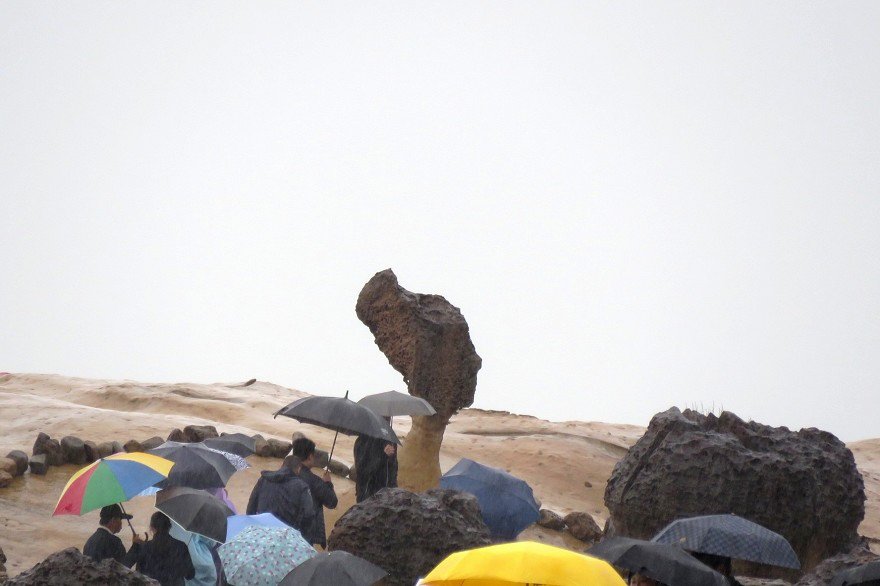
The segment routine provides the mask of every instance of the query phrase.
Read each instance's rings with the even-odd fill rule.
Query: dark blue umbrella
[[[762,564],[796,569],[800,569],[800,563],[789,542],[782,536],[756,523],[735,515],[712,515],[681,519],[672,522],[655,536],[653,542],[675,544],[689,551],[710,554]]]
[[[539,519],[539,507],[534,497],[531,487],[524,481],[502,470],[482,465],[469,459],[461,459],[454,467],[441,477],[440,482],[441,487],[463,491],[474,495],[478,500],[484,521],[493,536],[512,540],[524,529]]]

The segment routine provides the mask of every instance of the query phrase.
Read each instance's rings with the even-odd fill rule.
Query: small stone
[[[112,454],[121,453],[126,452],[122,443],[118,441],[113,441],[112,444]]]
[[[84,448],[86,456],[86,463],[92,463],[100,458],[99,451],[97,445],[94,441],[88,440],[84,440]]]
[[[583,483],[586,488],[591,488],[593,487],[592,483],[588,481],[584,481],[584,483]]]
[[[255,437],[255,454],[261,457],[267,458],[272,456],[272,449],[267,441],[261,437]]]
[[[114,449],[113,442],[102,442],[97,445],[97,452],[99,458],[106,458],[114,453]]]
[[[20,450],[13,450],[8,453],[6,457],[11,459],[15,461],[17,465],[17,476],[23,475],[28,469],[28,463],[29,459],[26,453]]]
[[[182,430],[175,428],[169,434],[166,441],[182,442],[180,443],[187,442],[186,436]]]
[[[13,475],[12,475],[5,471],[0,471],[0,488],[4,488],[10,485],[13,479]]]
[[[49,435],[41,432],[38,435],[33,448],[33,455],[37,455],[46,454],[46,463],[51,466],[59,466],[63,464],[63,456],[60,444],[57,440],[51,439]]]
[[[143,448],[140,442],[136,440],[132,439],[128,441],[123,445],[124,450],[129,453],[136,452],[144,452]]]
[[[590,543],[598,541],[602,535],[601,529],[592,517],[588,513],[582,512],[572,512],[564,517],[564,521],[570,534],[577,539]]]
[[[31,474],[41,475],[45,475],[48,471],[48,467],[47,458],[46,454],[40,454],[31,457],[29,461],[29,466]]]
[[[197,443],[206,439],[220,437],[215,427],[210,425],[191,425],[184,428],[183,433],[189,442]]]
[[[284,458],[291,452],[291,442],[287,442],[273,438],[269,438],[268,443],[271,450],[271,457],[278,458]]]
[[[60,442],[62,452],[65,463],[77,465],[82,465],[86,463],[86,456],[84,442],[80,439],[74,436],[64,436]]]
[[[348,476],[350,470],[349,466],[344,463],[334,459],[329,461],[329,471],[333,474],[344,478]]]
[[[160,436],[155,436],[148,439],[141,443],[142,451],[147,451],[156,448],[166,442]]]
[[[18,473],[18,466],[14,459],[8,458],[0,458],[0,471],[8,473],[12,476],[16,476]]]
[[[558,531],[562,531],[565,527],[565,523],[562,517],[558,514],[547,509],[541,509],[539,513],[539,520],[535,523],[542,527]]]

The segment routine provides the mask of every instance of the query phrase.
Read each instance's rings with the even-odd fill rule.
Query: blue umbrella
[[[461,460],[440,479],[440,487],[463,491],[474,495],[478,500],[484,521],[493,536],[512,540],[524,529],[539,519],[539,506],[534,497],[531,487],[524,481],[502,470],[486,466],[465,458]]]
[[[288,526],[271,513],[264,513],[255,515],[236,515],[227,517],[227,525],[226,542],[232,539],[245,528],[253,525],[258,526],[285,528]]]
[[[244,529],[231,540],[220,546],[218,551],[228,582],[237,586],[276,586],[291,570],[317,554],[297,530],[291,527],[279,528],[252,525]]]

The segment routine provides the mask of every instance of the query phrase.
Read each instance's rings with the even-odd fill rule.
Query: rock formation
[[[472,495],[445,489],[433,489],[421,494],[412,493],[402,489],[383,489],[372,497],[352,507],[336,523],[328,540],[329,550],[343,550],[368,560],[389,572],[386,584],[390,586],[408,586],[426,574],[444,558],[452,552],[490,544],[489,532],[483,521],[477,501]]]
[[[616,534],[640,538],[650,538],[675,518],[698,515],[732,513],[745,517],[781,534],[790,541],[806,572],[826,558],[849,548],[857,541],[857,529],[864,516],[865,495],[863,481],[850,450],[832,434],[812,428],[797,432],[744,421],[728,411],[716,416],[673,408],[655,416],[643,436],[614,468],[605,490],[605,503],[610,512],[610,531]]]
[[[62,450],[58,440],[51,439],[49,435],[41,432],[35,441],[32,453],[34,455],[46,455],[46,464],[50,466],[59,466],[64,464]]]
[[[83,555],[75,548],[71,547],[51,555],[30,569],[9,580],[7,586],[102,586],[109,585],[136,586],[159,585],[157,581],[129,569],[116,561],[108,559],[98,563]]]
[[[197,443],[206,439],[220,437],[215,427],[211,425],[191,425],[186,427],[182,430],[187,442]]]
[[[80,439],[74,436],[65,436],[60,441],[63,456],[65,463],[79,465],[86,464],[87,458],[84,442]]]
[[[15,461],[17,465],[17,472],[16,476],[22,475],[27,471],[29,459],[26,453],[20,450],[13,450],[8,453],[6,457]]]
[[[818,565],[808,574],[802,577],[796,586],[825,586],[831,583],[834,576],[837,572],[880,560],[879,556],[871,552],[867,545],[860,543],[848,551],[828,558]]]
[[[565,522],[559,514],[547,509],[540,509],[539,514],[539,520],[535,523],[539,526],[557,531],[562,531],[566,527]]]
[[[413,416],[412,428],[399,454],[399,485],[416,490],[437,486],[440,477],[439,452],[445,428],[451,416],[459,410],[472,404],[481,362],[470,339],[468,325],[460,311],[440,295],[411,293],[400,286],[394,273],[389,268],[376,274],[363,287],[356,304],[357,317],[370,329],[378,346],[394,369],[401,373],[411,395],[426,399],[438,413],[429,417]]]
[[[602,535],[602,531],[592,516],[585,512],[572,512],[565,516],[563,521],[570,534],[577,539],[590,543],[598,542]]]

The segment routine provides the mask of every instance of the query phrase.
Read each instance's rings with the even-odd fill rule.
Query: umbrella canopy
[[[830,583],[830,586],[852,586],[856,585],[869,586],[880,586],[880,561],[876,561],[870,563],[837,572]]]
[[[204,446],[208,449],[222,455],[235,467],[236,471],[240,471],[250,467],[245,458],[234,453],[220,450],[206,445]],[[203,445],[205,444],[194,444],[197,445]]]
[[[424,399],[395,391],[390,391],[367,396],[359,400],[358,404],[365,406],[382,417],[391,417],[404,415],[413,416],[428,416],[436,414],[436,411],[430,403]]]
[[[166,478],[174,465],[172,461],[151,454],[139,453],[118,453],[96,461],[78,471],[70,478],[62,492],[55,509],[53,515],[73,514],[78,515],[112,504],[124,502],[135,496],[144,489]]]
[[[503,586],[535,584],[544,584],[556,586],[626,586],[618,574],[606,561],[560,548],[534,542],[512,542],[453,553],[432,570],[421,582],[426,586]]]
[[[230,516],[227,520],[227,531],[225,541],[229,541],[244,529],[250,526],[260,526],[285,528],[289,526],[280,520],[271,513],[263,513],[255,515],[238,515]]]
[[[531,487],[524,481],[502,470],[483,465],[468,459],[461,459],[454,467],[440,478],[440,487],[459,490],[473,494],[478,500],[484,521],[494,536],[513,540],[525,528],[539,519],[539,506],[534,497]]]
[[[258,526],[249,526],[236,535],[233,539],[220,546],[218,550],[228,582],[237,586],[275,586],[297,566],[317,554],[297,530],[291,527],[282,528]]]
[[[400,444],[399,439],[386,421],[366,407],[346,398],[314,396],[310,396],[298,400],[284,407],[274,414],[274,418],[281,415],[295,419],[301,422],[319,426],[349,435],[364,435],[383,439],[396,444]]]
[[[162,482],[161,487],[182,486],[201,489],[222,487],[236,471],[235,467],[224,455],[202,445],[189,443],[166,442],[156,448],[149,450],[149,454],[154,454],[172,461],[176,464],[167,479]]]
[[[233,514],[232,510],[218,498],[201,490],[182,487],[172,487],[160,491],[156,496],[156,508],[164,513],[188,532],[195,533],[221,543],[225,541],[227,532],[227,517]]]
[[[295,568],[280,582],[278,586],[323,586],[332,584],[334,586],[370,586],[388,575],[385,570],[361,558],[344,551],[332,551],[328,553],[320,553]]]
[[[797,556],[788,541],[780,535],[758,524],[736,515],[712,515],[681,519],[672,522],[655,536],[652,541],[660,543],[676,544],[689,551],[711,554],[768,565],[797,569],[801,567]]]
[[[622,537],[614,537],[603,541],[593,546],[587,551],[588,555],[604,559],[614,566],[644,575],[669,586],[727,586],[727,581],[724,576],[714,571],[687,553],[678,546]]]
[[[208,447],[237,455],[244,458],[254,454],[256,447],[256,443],[254,439],[244,434],[237,433],[235,434],[229,434],[214,438],[205,439],[202,443]]]

